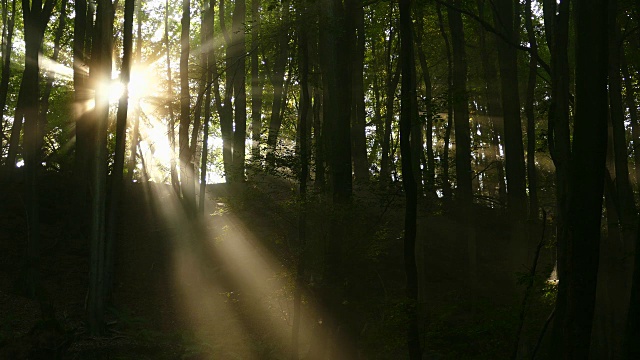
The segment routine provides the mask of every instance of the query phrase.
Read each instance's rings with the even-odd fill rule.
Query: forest
[[[0,0],[1,23],[0,128],[0,359],[640,359],[640,47],[640,1],[631,0]]]

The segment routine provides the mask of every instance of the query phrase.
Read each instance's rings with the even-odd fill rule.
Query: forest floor
[[[89,265],[87,245],[71,206],[72,187],[66,178],[48,174],[41,193],[42,251],[40,267],[43,286],[64,331],[65,347],[63,359],[275,359],[289,358],[292,320],[294,277],[298,256],[298,217],[300,210],[294,184],[280,178],[260,177],[234,188],[221,184],[208,186],[205,215],[199,223],[188,221],[170,186],[150,183],[136,183],[127,187],[118,234],[114,298],[107,317],[108,336],[97,338],[88,336],[83,324]],[[458,218],[428,201],[421,201],[418,234],[418,263],[422,287],[420,304],[422,341],[426,359],[508,359],[514,349],[524,286],[516,285],[517,272],[526,273],[540,236],[540,227],[530,228],[531,236],[524,236],[520,247],[511,245],[504,212],[479,205],[474,210],[477,268],[470,277],[467,220]],[[344,216],[350,241],[345,250],[350,275],[346,287],[350,303],[345,302],[357,332],[361,359],[405,359],[404,278],[402,253],[403,196],[401,192],[358,189],[349,214],[337,214],[320,199],[308,213],[306,262],[308,273],[317,275],[308,279],[303,298],[300,358],[312,359],[327,345],[318,342],[329,316],[315,300],[322,261],[323,241],[328,235],[330,216]],[[0,197],[0,358],[19,359],[21,347],[33,347],[36,342],[58,341],[45,337],[34,339],[40,316],[39,302],[15,295],[13,286],[28,237],[21,184],[4,184]],[[518,354],[523,358],[529,356],[553,304],[553,292],[545,285],[552,261],[550,249],[543,248],[532,299],[528,305]]]

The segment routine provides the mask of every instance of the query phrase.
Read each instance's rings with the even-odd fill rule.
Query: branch
[[[467,10],[460,8],[442,0],[435,0],[437,3],[445,6],[449,9],[459,12],[468,16],[475,20],[482,25],[484,29],[496,35],[506,43],[511,46],[517,49],[525,51],[529,53],[530,55],[535,57],[541,67],[550,75],[551,71],[550,66],[534,51],[529,47],[525,46],[515,43],[506,37],[504,34],[497,30],[490,24],[481,18],[477,15]]]

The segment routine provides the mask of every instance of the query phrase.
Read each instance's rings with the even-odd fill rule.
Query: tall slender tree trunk
[[[352,93],[352,109],[351,130],[352,152],[354,175],[355,181],[361,183],[366,183],[369,179],[369,168],[367,156],[366,131],[365,93],[364,84],[365,33],[364,9],[362,0],[347,0],[347,17],[351,19],[348,26],[352,27],[351,33],[353,38],[350,41],[356,45],[353,48],[351,69]]]
[[[189,42],[190,36],[190,12],[191,0],[182,0],[181,39],[180,66],[180,111],[179,134],[180,185],[183,203],[188,214],[193,215],[195,211],[195,195],[194,170],[192,162],[193,156],[190,150],[189,135],[189,129],[191,124],[190,107],[190,98],[188,69],[189,65],[190,46]]]
[[[445,131],[443,155],[442,185],[443,197],[449,201],[451,198],[451,186],[449,178],[449,153],[450,137],[453,120],[453,68],[453,63],[451,54],[451,50],[449,38],[445,30],[443,18],[440,3],[436,3],[436,8],[441,36],[444,38],[447,60],[447,123]]]
[[[277,142],[282,122],[282,112],[284,93],[284,79],[285,71],[289,49],[288,43],[289,39],[288,31],[282,29],[278,37],[279,52],[274,63],[273,72],[271,76],[271,80],[274,90],[272,108],[267,141],[267,154],[266,158],[268,167],[274,167],[276,162],[275,152],[277,146]],[[286,25],[289,20],[289,1],[284,0],[282,7],[282,23]]]
[[[127,171],[125,181],[128,183],[132,181],[135,166],[136,166],[136,151],[139,140],[139,124],[142,110],[140,104],[141,99],[136,99],[135,107],[133,113],[134,116],[132,132],[130,136],[129,158],[127,164]],[[141,50],[142,48],[142,0],[137,1],[136,17],[137,21],[137,30],[136,51],[135,60],[139,65],[142,60]],[[169,138],[170,147],[171,165],[170,169],[171,183],[175,190],[177,184],[177,177],[175,169],[174,148],[171,141],[172,137]],[[170,70],[170,63],[168,47],[168,28],[167,24],[168,20],[166,10],[168,3],[165,3],[165,39],[167,47],[167,72],[170,80],[171,73]],[[173,115],[172,102],[169,102],[170,111],[169,112],[170,119],[169,124],[173,130]],[[172,86],[168,86],[169,91]],[[171,131],[167,134],[173,134]],[[167,83],[171,84],[171,80]]]
[[[381,149],[382,153],[381,158],[380,180],[382,187],[386,187],[390,181],[390,168],[391,162],[390,158],[391,144],[391,137],[394,108],[395,93],[400,77],[401,68],[399,64],[393,69],[392,53],[393,49],[393,41],[395,34],[393,27],[393,5],[390,3],[389,11],[390,31],[389,39],[387,43],[386,54],[386,79],[385,83],[386,93],[384,127]]]
[[[114,268],[116,233],[120,214],[120,204],[122,196],[124,163],[125,161],[126,139],[127,120],[129,104],[129,86],[131,74],[132,53],[133,43],[133,20],[135,4],[135,0],[125,0],[124,9],[123,48],[122,65],[120,79],[124,87],[123,92],[119,100],[116,118],[116,138],[115,151],[113,163],[113,169],[111,177],[111,187],[107,220],[107,230],[105,250],[105,292],[106,290],[105,300],[111,302],[114,279]]]
[[[557,256],[557,273],[559,282],[557,299],[565,299],[567,295],[567,284],[569,271],[567,261],[568,254],[569,178],[569,160],[571,156],[571,149],[569,123],[569,64],[568,60],[569,14],[570,4],[569,0],[561,0],[559,4],[552,0],[546,0],[542,3],[547,44],[551,54],[551,100],[548,118],[548,141],[549,151],[556,169],[556,204],[557,212],[556,216]],[[564,345],[562,340],[564,328],[558,319],[564,319],[566,312],[566,301],[556,301],[555,319],[551,334],[553,350],[558,351]]]
[[[529,198],[529,213],[530,219],[537,220],[538,216],[538,210],[537,179],[535,159],[536,143],[535,115],[534,111],[535,93],[537,74],[537,42],[532,23],[532,4],[531,0],[527,0],[525,6],[525,26],[527,31],[528,39],[531,49],[531,53],[529,63],[529,70],[527,90],[526,94],[525,111],[527,119],[527,167]]]
[[[469,105],[466,84],[467,80],[467,65],[464,34],[462,19],[460,12],[450,9],[447,11],[452,40],[453,69],[452,80],[452,97],[453,103],[456,149],[456,170],[457,188],[456,193],[457,199],[462,206],[470,206],[472,199],[472,182],[471,159],[470,133],[469,116]]]
[[[637,75],[632,77],[626,59],[626,54],[623,53],[621,59],[621,68],[624,80],[625,90],[625,98],[626,106],[629,110],[629,116],[631,121],[632,135],[634,142],[634,151],[633,151],[637,191],[640,191],[640,145],[636,143],[640,137],[640,124],[638,114],[638,108],[636,104],[636,92],[633,83],[633,79],[638,77]]]
[[[309,175],[308,157],[309,151],[309,138],[308,134],[309,126],[309,113],[311,98],[309,91],[309,57],[308,32],[304,21],[301,21],[298,29],[299,39],[298,43],[300,64],[299,73],[301,94],[299,114],[299,128],[300,136],[299,153],[300,159],[299,192],[301,206],[301,210],[298,216],[298,234],[299,238],[298,263],[296,271],[296,282],[294,294],[294,307],[292,333],[292,342],[291,359],[295,360],[299,359],[299,337],[301,317],[302,290],[306,264],[305,258],[306,238],[306,227],[307,223],[306,214],[306,207],[307,179]],[[300,20],[305,18],[305,13],[299,14]]]
[[[500,71],[500,77],[502,92],[502,104],[504,116],[505,160],[508,191],[507,196],[508,208],[513,220],[519,221],[525,217],[527,211],[526,184],[524,153],[520,113],[520,105],[517,66],[517,49],[500,37],[498,41],[498,59]],[[496,4],[494,15],[494,21],[505,38],[512,43],[518,43],[519,34],[519,15],[515,9],[518,3],[513,0],[503,0]]]
[[[4,116],[8,95],[9,83],[11,68],[11,57],[13,42],[12,44],[13,38],[15,22],[15,15],[16,11],[15,6],[16,0],[12,0],[11,16],[7,17],[7,0],[3,0],[2,4],[3,12],[2,55],[2,74],[0,80],[0,134],[2,134],[2,139],[0,139],[0,152],[2,152],[4,148]]]
[[[400,36],[401,50],[400,57],[402,72],[401,97],[400,140],[402,163],[403,186],[405,191],[406,198],[404,236],[404,251],[405,273],[407,280],[406,290],[408,299],[407,310],[408,321],[407,336],[407,344],[410,359],[417,360],[422,358],[421,353],[417,313],[418,283],[415,248],[417,225],[417,192],[418,188],[415,178],[412,156],[413,156],[411,131],[415,129],[413,125],[418,115],[417,110],[416,98],[415,67],[410,0],[400,0]]]
[[[607,10],[607,0],[595,0],[588,3],[578,1],[575,6],[576,18],[576,43],[575,47],[576,71],[576,95],[575,122],[572,149],[567,227],[566,237],[558,240],[563,242],[569,251],[565,253],[565,274],[560,279],[557,301],[555,326],[557,336],[555,353],[557,358],[585,359],[589,357],[598,268],[605,166],[607,141],[607,120],[608,116],[607,91],[608,56],[607,19],[603,15]]]
[[[260,28],[260,0],[252,0],[251,50],[251,104],[252,108],[251,112],[252,124],[252,156],[254,160],[260,158],[260,147],[262,127],[262,99],[263,87],[260,79],[259,66],[259,53],[258,49],[260,42],[259,38]]]
[[[199,211],[202,216],[204,214],[206,199],[206,187],[208,156],[208,142],[211,117],[211,91],[212,77],[218,74],[213,74],[212,67],[212,62],[215,61],[213,54],[214,24],[215,18],[214,14],[215,0],[209,0],[209,4],[205,7],[203,20],[204,22],[202,31],[205,33],[205,44],[208,49],[206,55],[206,81],[207,87],[205,95],[205,105],[204,109],[205,115],[203,134],[203,140],[201,160],[199,199]]]
[[[246,19],[246,0],[236,0],[233,15],[232,23],[233,33],[232,37],[234,62],[233,81],[234,103],[235,112],[234,121],[233,152],[233,168],[235,181],[242,182],[245,180],[245,160],[246,152],[245,148],[247,115],[246,109],[246,45],[244,27]]]
[[[416,48],[422,71],[422,75],[425,88],[426,109],[424,115],[426,120],[425,124],[426,144],[426,159],[423,170],[424,174],[425,190],[430,193],[435,194],[435,158],[433,146],[433,120],[432,99],[433,101],[431,78],[430,72],[425,53],[423,49],[424,27],[424,15],[421,7],[418,15],[416,37]]]
[[[221,31],[226,45],[225,77],[224,98],[220,95],[218,88],[218,79],[217,75],[214,85],[214,94],[216,98],[217,107],[220,119],[220,123],[221,135],[223,143],[223,163],[226,181],[232,183],[234,174],[232,169],[233,161],[233,112],[231,100],[233,89],[233,72],[231,71],[234,67],[231,45],[232,40],[226,28],[225,17],[225,0],[220,0],[219,5],[219,19]],[[216,64],[214,61],[214,73],[218,73]]]
[[[42,147],[45,134],[46,136],[47,118],[50,103],[49,100],[55,75],[53,72],[47,72],[45,85],[42,94],[40,102],[39,130],[42,132],[38,136],[38,141],[40,142],[37,146],[42,152]],[[54,39],[54,50],[51,59],[54,61],[58,61],[62,38],[65,30],[67,13],[67,8],[68,0],[62,0],[60,7],[60,13]]]
[[[609,4],[608,18],[609,32],[608,30],[609,54],[609,70],[608,74],[609,84],[609,92],[610,116],[613,132],[613,144],[615,160],[615,175],[616,194],[618,201],[621,222],[624,230],[632,228],[635,223],[636,213],[635,203],[633,193],[629,179],[628,160],[627,146],[625,124],[624,126],[625,116],[623,107],[622,88],[622,83],[620,71],[621,67],[621,54],[622,50],[621,43],[620,26],[617,21],[618,11],[617,0],[608,0]]]
[[[92,129],[93,135],[92,162],[90,186],[91,200],[90,266],[89,289],[87,303],[88,320],[87,320],[89,333],[94,336],[101,336],[105,330],[104,313],[105,309],[106,251],[106,242],[105,235],[107,155],[107,135],[108,129],[109,99],[107,87],[99,85],[109,83],[111,77],[114,7],[110,0],[100,0],[97,7],[95,40],[93,44],[91,72],[91,79],[97,85],[95,91],[95,106],[91,120],[95,123]]]

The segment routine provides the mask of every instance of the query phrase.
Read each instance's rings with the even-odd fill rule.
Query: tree
[[[110,81],[112,66],[112,50],[114,7],[110,0],[99,0],[96,12],[96,29],[93,44],[90,76],[95,88],[95,107],[91,115],[92,126],[91,130],[93,147],[89,156],[93,159],[90,170],[91,211],[90,256],[90,275],[88,297],[87,301],[88,331],[94,336],[101,336],[105,331],[104,314],[106,302],[106,238],[106,192],[108,116],[109,112],[108,85]]]
[[[557,336],[555,354],[556,358],[588,358],[591,339],[591,331],[595,301],[596,283],[599,258],[600,226],[602,207],[607,140],[607,115],[608,111],[607,96],[608,53],[607,18],[601,15],[607,12],[607,0],[596,0],[588,2],[577,2],[576,7],[576,43],[575,47],[576,65],[576,91],[575,122],[570,170],[567,228],[566,235],[558,239],[565,249],[570,249],[560,261],[564,261],[563,266],[565,271],[560,279],[556,309],[555,332]]]
[[[23,146],[24,150],[25,197],[26,201],[27,222],[29,231],[24,267],[21,281],[23,287],[22,291],[28,296],[40,299],[42,289],[40,288],[38,267],[40,254],[40,215],[38,191],[39,187],[38,181],[40,169],[40,151],[38,147],[42,143],[37,139],[41,134],[39,127],[39,107],[40,79],[38,58],[44,36],[44,32],[49,21],[55,4],[54,0],[47,0],[46,2],[22,0],[23,13],[25,48],[25,66],[20,87],[22,98],[18,105],[20,109],[15,112],[24,116],[25,122]],[[16,164],[9,159],[6,165],[13,169]],[[18,121],[22,121],[19,114]]]
[[[131,73],[133,30],[134,0],[126,0],[124,12],[123,47],[122,66],[120,80],[125,88],[119,100],[116,118],[116,140],[113,169],[111,177],[111,191],[110,195],[107,219],[107,230],[105,250],[105,287],[106,293],[105,298],[110,302],[113,289],[114,267],[116,232],[118,222],[120,214],[120,204],[122,193],[124,164],[125,158],[127,118],[129,106],[129,85]]]
[[[415,257],[415,250],[417,207],[417,186],[413,166],[412,157],[411,132],[418,115],[416,102],[415,63],[413,45],[413,35],[411,15],[411,6],[409,0],[401,0],[399,4],[400,8],[400,22],[401,64],[402,72],[400,134],[403,180],[403,185],[406,197],[404,239],[404,252],[405,272],[407,280],[406,290],[408,302],[407,307],[408,318],[407,341],[410,360],[422,359],[420,344],[417,311],[418,288],[417,269]]]
[[[4,118],[6,104],[8,95],[11,59],[11,56],[13,45],[12,41],[14,33],[16,6],[15,8],[16,0],[12,0],[11,7],[11,13],[10,17],[7,17],[7,1],[5,0],[2,3],[3,29],[2,32],[2,74],[0,80],[0,133],[3,137],[2,141],[4,141]],[[5,147],[1,144],[0,150]]]

